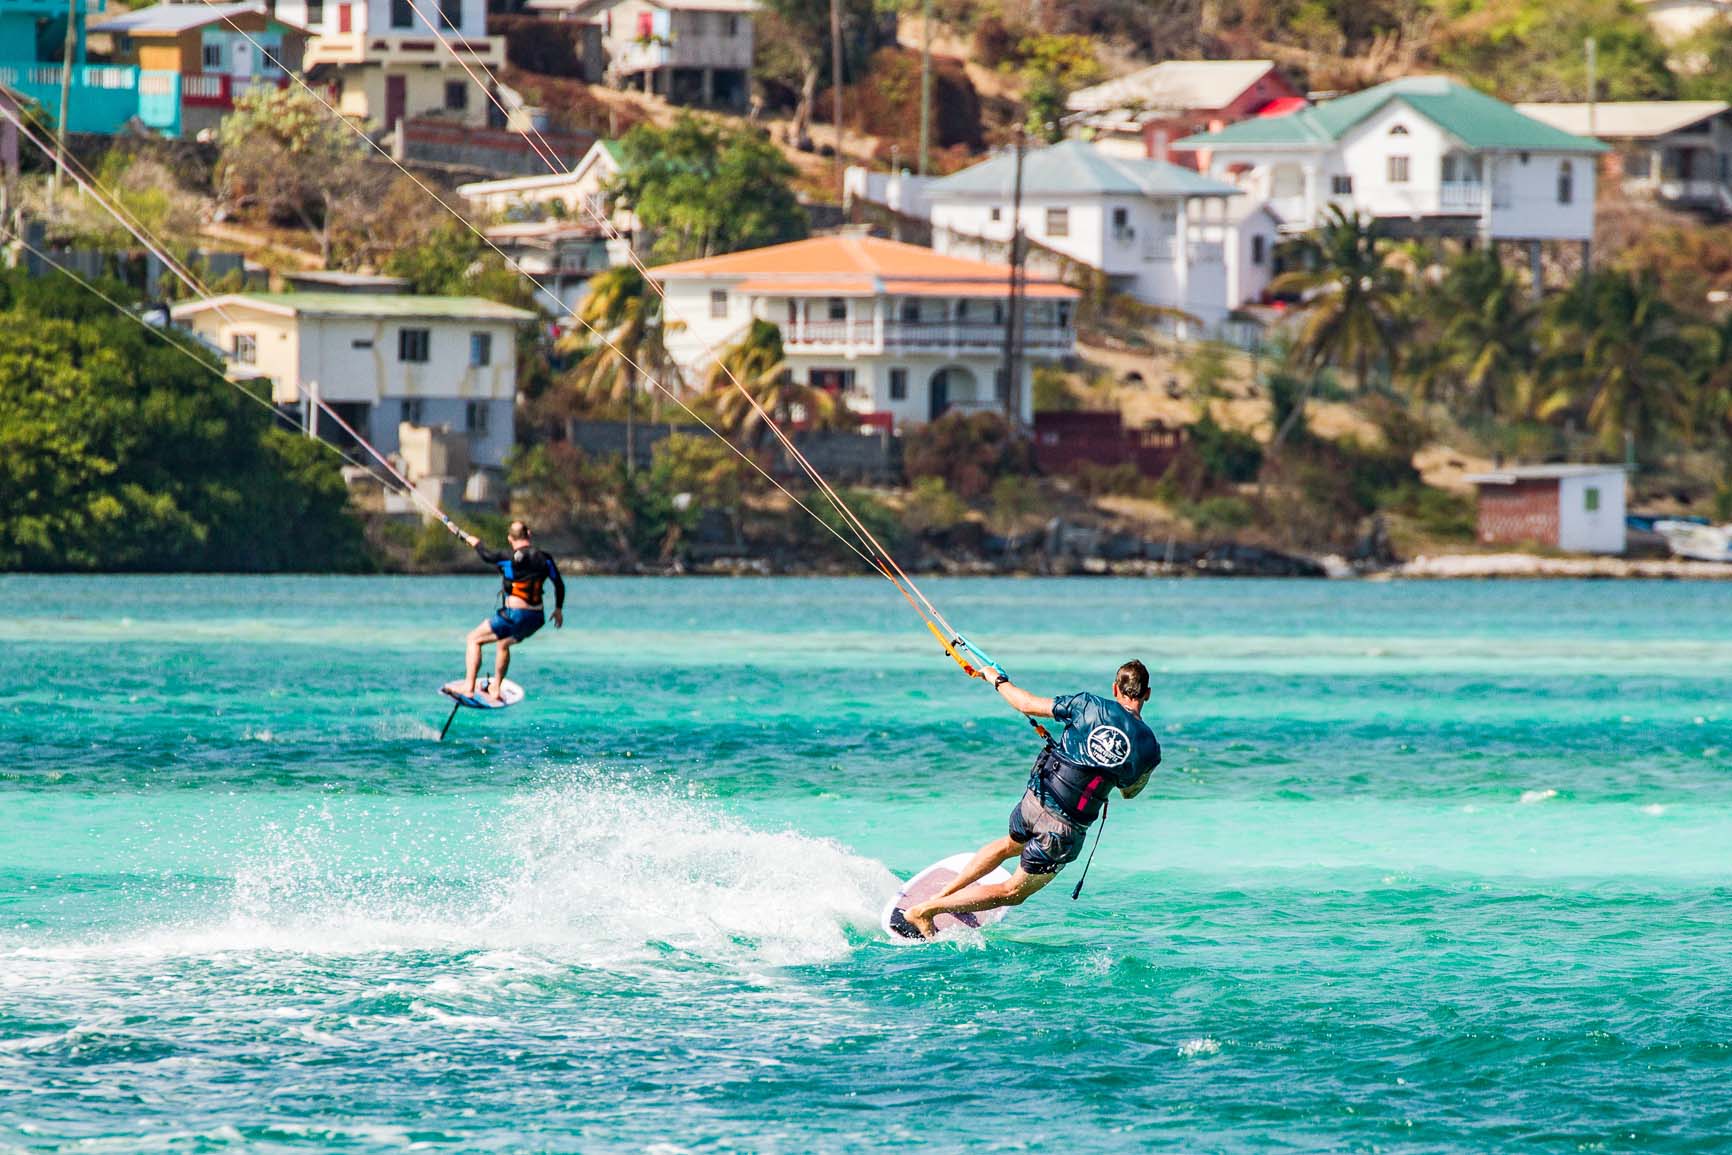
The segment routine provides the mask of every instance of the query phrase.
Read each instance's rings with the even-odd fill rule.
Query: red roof
[[[920,246],[871,237],[833,235],[663,266],[649,271],[657,280],[739,279],[739,290],[766,295],[941,296],[1007,297],[1009,266],[941,254]],[[1040,298],[1076,298],[1080,292],[1050,278],[1024,275],[1025,295]]]
[[[1310,102],[1305,98],[1300,96],[1277,97],[1259,108],[1254,115],[1260,118],[1269,118],[1285,116],[1306,107]]]

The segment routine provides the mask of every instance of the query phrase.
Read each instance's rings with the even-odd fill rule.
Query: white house
[[[502,468],[515,436],[516,339],[519,326],[534,319],[533,313],[478,298],[327,292],[235,294],[175,305],[171,317],[228,354],[237,372],[271,378],[273,403],[306,419],[308,395],[320,398],[384,454],[398,451],[400,426],[445,427],[467,436],[470,461],[495,470]]]
[[[602,219],[609,219],[616,230],[629,235],[635,229],[635,217],[622,209],[609,216],[606,203],[609,187],[621,171],[622,151],[617,141],[597,140],[571,171],[460,184],[456,192],[474,209],[482,213],[529,217],[563,216],[575,224],[597,226]]]
[[[1627,474],[1621,465],[1553,464],[1508,468],[1464,478],[1478,487],[1477,534],[1484,544],[1538,544],[1572,552],[1622,554],[1626,547],[1626,504]]]
[[[634,87],[676,103],[744,107],[750,100],[750,72],[754,62],[756,0],[528,0],[528,9],[599,26],[606,78],[618,87]]]
[[[305,68],[314,79],[329,78],[337,87],[337,105],[343,113],[390,129],[406,118],[437,116],[477,128],[489,124],[491,103],[463,64],[483,78],[505,67],[505,38],[487,35],[485,0],[276,0],[276,17],[313,32],[305,54]]]
[[[1245,199],[1237,187],[1165,162],[1111,155],[1079,140],[1027,152],[1023,160],[1020,224],[1024,235],[1040,245],[1104,273],[1112,287],[1149,304],[1183,310],[1212,327],[1236,307],[1259,296],[1269,280],[1276,229],[1273,217],[1230,207],[1229,201]],[[1010,238],[1016,159],[1007,153],[933,183],[926,191],[935,248],[944,253],[983,253],[983,240],[1003,252]]]
[[[535,280],[538,304],[559,319],[576,311],[592,276],[617,264],[630,263],[629,240],[609,238],[596,226],[557,220],[507,222],[483,227],[484,237],[520,272]]]
[[[1637,0],[1637,5],[1644,13],[1662,40],[1670,45],[1675,45],[1700,31],[1709,24],[1732,15],[1732,0]]]
[[[1609,145],[1612,151],[1603,163],[1603,177],[1616,183],[1626,195],[1651,200],[1676,208],[1701,210],[1720,215],[1732,214],[1732,106],[1723,101],[1645,101],[1641,102],[1527,103],[1515,105],[1521,113],[1573,134],[1593,137]]]
[[[1593,236],[1596,162],[1606,146],[1522,114],[1509,105],[1442,76],[1401,79],[1280,116],[1252,118],[1180,141],[1173,147],[1198,151],[1205,171],[1267,201],[1287,229],[1301,232],[1319,224],[1331,204],[1381,220],[1389,231],[1411,235],[1456,235],[1492,241],[1577,242],[1586,247]]]
[[[834,235],[650,269],[666,291],[666,319],[676,323],[665,340],[688,382],[702,382],[720,353],[740,339],[755,318],[779,325],[789,368],[796,380],[837,391],[855,412],[880,425],[927,422],[952,409],[1004,409],[1008,393],[1002,373],[1009,291],[1009,267],[939,254],[918,246],[869,237]],[[1076,290],[1052,280],[1030,276],[1023,287],[1018,400],[1024,419],[1032,418],[1031,362],[1062,357],[1074,352]]]

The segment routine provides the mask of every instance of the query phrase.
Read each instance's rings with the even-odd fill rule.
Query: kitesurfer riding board
[[[1109,793],[1116,787],[1127,800],[1142,792],[1161,758],[1159,743],[1141,715],[1150,694],[1149,674],[1142,662],[1133,660],[1118,668],[1110,699],[1084,692],[1056,698],[1040,698],[1016,686],[1000,671],[993,680],[997,691],[1012,707],[1030,718],[1048,717],[1063,724],[1063,732],[1037,756],[1024,796],[1010,814],[1007,835],[985,845],[938,895],[908,908],[890,926],[894,932],[909,938],[933,938],[936,917],[1019,905],[1050,882],[1062,868],[1080,855],[1090,826],[1105,810]],[[1008,881],[981,881],[1009,860],[1018,859],[1017,869]]]
[[[563,628],[564,581],[553,558],[533,545],[531,529],[519,519],[508,528],[509,553],[497,553],[484,547],[476,535],[460,534],[483,561],[499,569],[503,583],[497,612],[472,630],[466,639],[466,679],[457,693],[464,697],[481,697],[499,704],[505,704],[495,688],[505,686],[512,646],[536,633],[544,623],[542,586],[552,582],[556,604],[551,618],[556,628]],[[483,647],[490,644],[498,645],[493,679],[477,689]]]

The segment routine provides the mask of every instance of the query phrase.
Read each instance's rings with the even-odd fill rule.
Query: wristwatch
[[[995,691],[1011,681],[1008,675],[1002,671],[998,671],[997,675],[993,682]]]

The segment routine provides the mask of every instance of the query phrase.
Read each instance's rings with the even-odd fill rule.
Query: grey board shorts
[[[1026,873],[1033,875],[1054,874],[1080,855],[1087,837],[1087,828],[1073,823],[1044,807],[1034,792],[1029,790],[1010,813],[1008,831],[1010,839],[1022,845],[1019,864]]]

